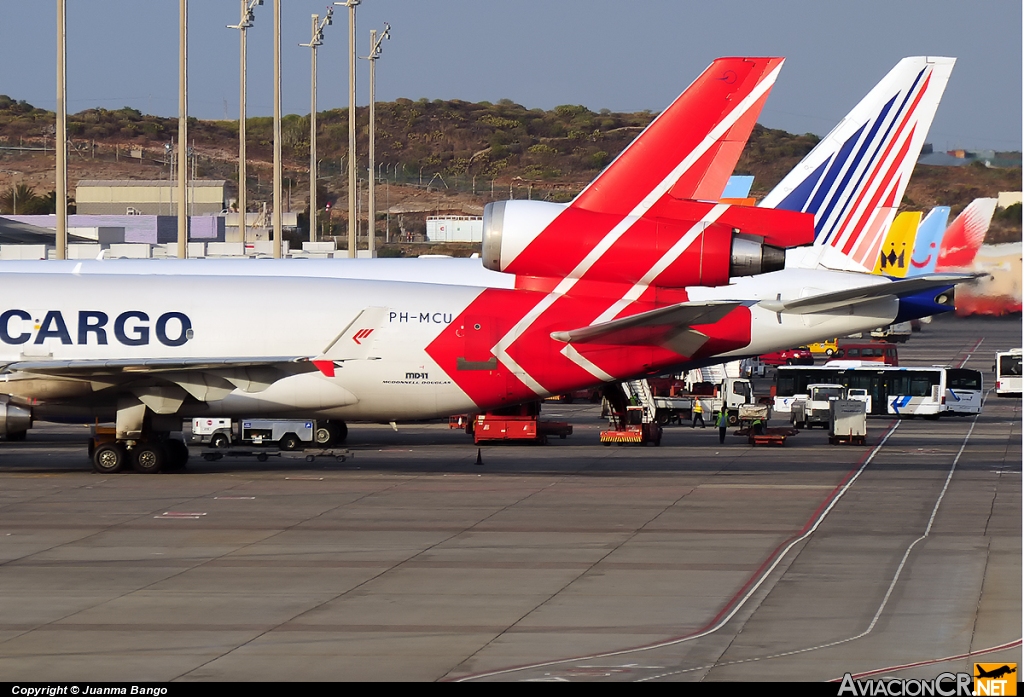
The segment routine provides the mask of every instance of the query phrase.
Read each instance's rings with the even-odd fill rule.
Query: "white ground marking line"
[[[897,421],[874,448],[859,469],[844,485],[807,531],[802,535],[789,543],[731,610],[716,624],[703,632],[651,645],[543,662],[471,675],[455,680],[455,682],[462,682],[538,668],[559,665],[575,661],[587,661],[654,650],[684,643],[708,636],[722,628],[739,611],[777,567],[792,548],[815,532],[830,512],[855,482],[900,425],[902,421]],[[643,679],[639,681],[656,679],[660,677],[702,669],[692,668]]]
[[[977,351],[984,339],[982,336],[970,350],[965,357],[958,366],[959,368],[963,368],[973,355]]]
[[[854,641],[866,636],[873,630],[881,616],[901,575],[910,554],[917,544],[928,537],[941,503],[945,495],[954,472],[977,423],[980,412],[974,419],[951,466],[923,534],[913,541],[907,548],[893,577],[882,601],[867,628],[862,632],[854,636],[815,646],[759,657],[738,660],[685,669],[639,679],[638,682],[647,681],[684,673],[777,658],[790,656],[833,647]]]
[[[885,667],[851,675],[854,679],[858,679],[884,673],[898,671],[916,667],[954,661],[1013,648],[1022,644],[1022,639],[1017,640],[986,648],[957,655]],[[839,682],[843,678],[835,678],[830,682]]]

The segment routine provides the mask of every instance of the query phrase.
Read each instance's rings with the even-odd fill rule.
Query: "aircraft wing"
[[[21,372],[58,377],[83,378],[128,374],[147,374],[187,370],[195,371],[265,367],[286,367],[292,373],[309,372],[317,369],[306,357],[260,357],[241,359],[205,358],[176,359],[144,359],[44,360],[18,361],[3,365],[3,372]]]
[[[716,323],[737,307],[747,303],[736,301],[710,301],[706,302],[686,302],[598,324],[567,331],[551,332],[551,338],[557,341],[575,344],[656,345],[664,345],[675,335],[695,325]]]
[[[131,391],[157,413],[171,413],[179,407],[186,395],[205,402],[221,400],[236,389],[249,393],[261,392],[285,377],[320,369],[307,357],[256,357],[240,359],[206,358],[176,359],[153,359],[37,360],[12,362],[3,366],[1,372],[24,378],[36,378],[89,383],[93,392],[114,388]]]
[[[767,310],[778,313],[805,314],[824,312],[887,297],[904,297],[929,290],[950,286],[979,277],[983,274],[945,274],[932,274],[827,293],[789,300],[763,300],[758,304]]]

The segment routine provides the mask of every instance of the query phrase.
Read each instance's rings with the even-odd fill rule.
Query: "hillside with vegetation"
[[[419,209],[433,208],[437,213],[477,212],[485,201],[513,196],[568,201],[624,148],[656,115],[650,112],[618,113],[565,104],[551,110],[531,109],[507,100],[473,103],[456,100],[399,100],[376,104],[378,176],[389,181],[389,201],[420,200]],[[177,136],[177,119],[152,116],[128,107],[116,110],[90,109],[68,116],[70,191],[79,179],[168,179],[170,172],[167,147]],[[34,211],[54,208],[52,176],[55,114],[0,94],[0,211],[10,212],[14,197],[29,203]],[[956,213],[974,198],[1021,188],[1021,168],[990,169],[983,166],[943,167],[919,165],[909,186],[902,208],[920,210],[945,203]],[[764,196],[819,140],[813,134],[795,135],[756,125],[735,172],[756,176],[752,196]],[[196,155],[194,169],[200,178],[226,179],[232,189],[237,178],[238,122],[190,119],[189,134]],[[346,198],[348,110],[336,109],[318,113],[320,202],[333,202]],[[309,116],[287,115],[282,122],[282,146],[290,209],[305,209],[309,177]],[[247,118],[250,202],[269,201],[272,170],[272,118]],[[1020,209],[1005,212],[989,234],[994,240],[1021,239]],[[357,109],[360,159],[367,153],[367,110]],[[412,214],[409,225],[420,224]]]

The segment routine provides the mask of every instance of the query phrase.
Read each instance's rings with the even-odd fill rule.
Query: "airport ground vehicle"
[[[598,388],[590,388],[588,389],[576,390],[560,395],[547,398],[550,401],[557,401],[568,404],[576,402],[580,402],[599,403],[601,399],[601,390]]]
[[[1022,349],[1018,348],[1008,351],[996,353],[994,370],[996,375],[995,391],[998,397],[1021,397],[1022,391]]]
[[[871,413],[872,407],[872,399],[866,388],[849,388],[847,391],[847,399],[851,400],[860,401],[865,404],[865,413]]]
[[[661,445],[662,427],[657,420],[653,394],[648,380],[636,380],[607,386],[603,391],[603,399],[609,426],[600,432],[599,441],[604,445],[628,443]]]
[[[831,407],[831,402],[845,399],[847,395],[845,386],[831,383],[823,383],[819,384],[809,384],[806,388],[806,395],[796,399],[791,406],[791,423],[797,428],[811,428],[816,425],[828,427],[830,421]]]
[[[660,425],[645,418],[645,409],[641,406],[627,406],[624,411],[618,412],[612,411],[609,428],[600,431],[600,442],[607,446],[612,444],[633,443],[643,445],[651,443],[657,446],[661,444],[662,429]]]
[[[788,365],[814,365],[814,358],[810,350],[806,345],[801,347],[773,352],[761,355],[760,359],[764,364],[773,366]]]
[[[650,386],[645,390],[638,380],[623,385],[638,404],[653,408],[654,420],[661,425],[688,422],[692,419],[694,404],[699,401],[706,421],[712,422],[724,404],[728,414],[729,424],[737,424],[740,406],[753,403],[752,385],[749,379],[743,378],[725,377],[720,384],[699,383],[687,392],[680,381],[654,379],[646,381]]]
[[[890,343],[904,343],[909,339],[912,334],[913,330],[911,322],[903,322],[895,323],[871,330],[870,335],[872,338]]]
[[[838,347],[838,338],[832,338],[809,344],[808,348],[812,354],[824,354],[829,357],[833,355]]]
[[[192,418],[190,444],[208,446],[220,449],[238,445],[252,445],[265,446],[273,444],[284,450],[298,449],[304,444],[328,447],[344,441],[347,435],[347,428],[344,424],[331,421],[315,421],[307,419],[246,419],[208,418]]]
[[[867,425],[865,403],[859,400],[843,399],[830,401],[829,434],[829,442],[834,445],[841,443],[848,443],[860,445],[865,444],[867,433]]]
[[[870,399],[870,414],[876,415],[923,416],[927,418],[937,418],[941,415],[959,415],[978,414],[981,409],[983,393],[982,374],[975,370],[937,366],[916,368],[880,366],[838,367],[821,366],[817,367],[780,367],[776,378],[774,408],[775,413],[790,413],[794,401],[806,398],[809,385],[826,383],[865,390]]]
[[[832,360],[846,360],[879,363],[890,366],[899,366],[897,348],[885,342],[851,342],[841,341],[836,351],[832,356]]]
[[[225,448],[232,444],[236,439],[237,430],[231,418],[193,418],[191,422],[191,432],[189,443],[195,445],[209,445],[216,448]]]
[[[249,445],[276,445],[282,450],[297,450],[306,445],[314,444],[315,421],[309,420],[241,419],[240,426],[239,443]]]
[[[500,441],[516,441],[538,443],[546,443],[548,436],[556,436],[562,439],[573,433],[572,425],[567,422],[540,419],[541,401],[533,401],[526,403],[471,416],[461,416],[450,417],[449,423],[451,427],[465,428],[466,432],[473,435],[475,444]]]

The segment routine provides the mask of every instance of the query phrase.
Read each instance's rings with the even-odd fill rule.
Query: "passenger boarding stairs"
[[[726,365],[720,364],[708,366],[700,369],[701,377],[701,382],[710,383],[716,385],[720,385],[727,376],[725,366]]]
[[[623,391],[630,403],[643,407],[643,423],[655,423],[656,408],[654,396],[649,383],[646,379],[640,379],[621,383]]]
[[[741,365],[741,361],[731,361],[726,363],[717,364],[689,371],[685,376],[685,380],[689,388],[698,383],[709,383],[715,385],[721,385],[728,378],[737,378],[742,377]]]

